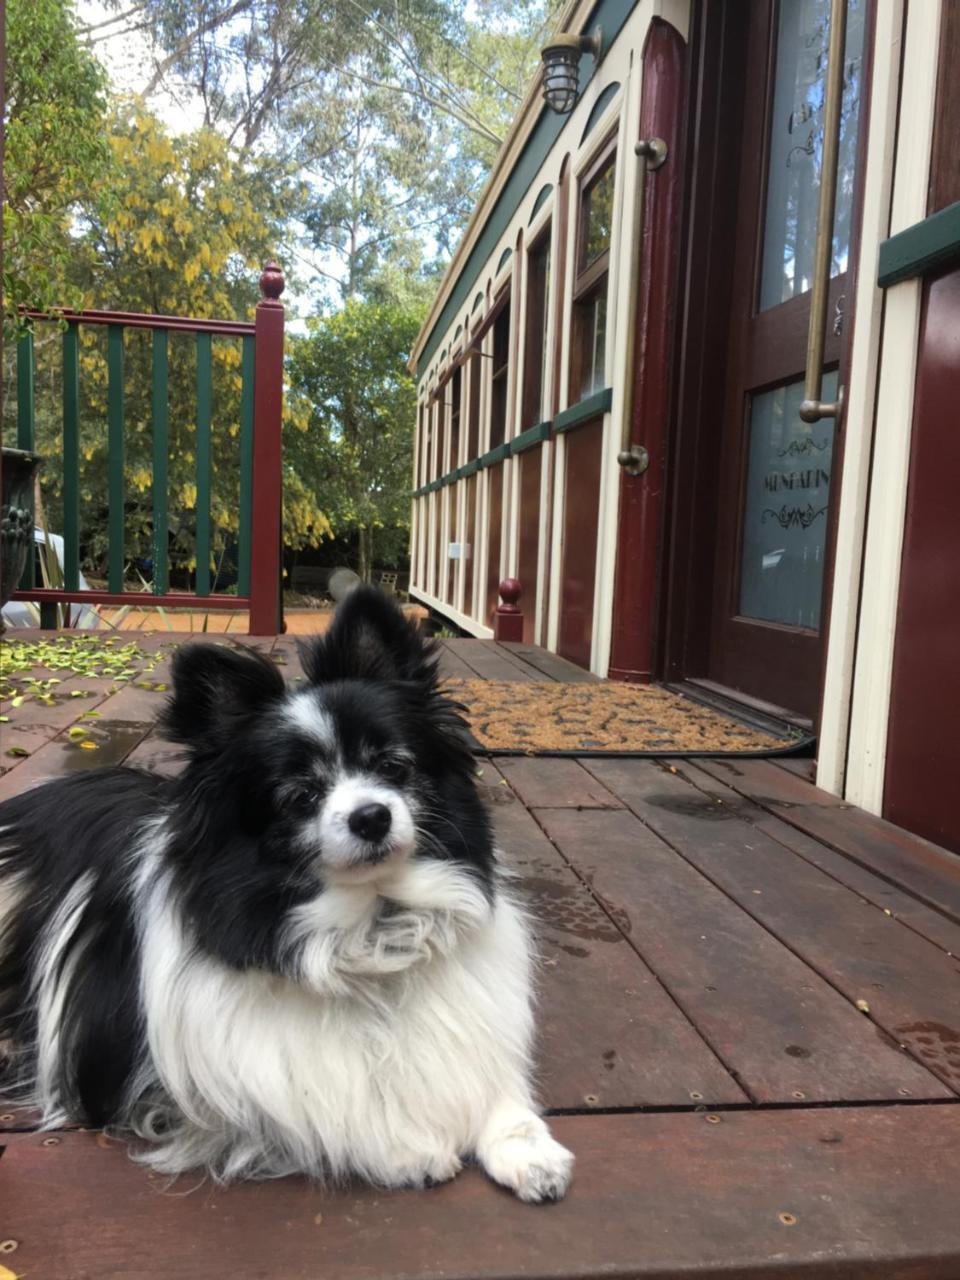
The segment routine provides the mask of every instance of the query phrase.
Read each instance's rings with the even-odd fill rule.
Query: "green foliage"
[[[93,42],[124,29],[146,33],[154,42],[156,70],[135,102],[107,101],[102,71],[79,37],[71,0],[7,0],[8,108],[5,290],[8,303],[26,302],[40,309],[66,305],[240,319],[252,317],[260,265],[268,255],[296,268],[318,305],[343,308],[310,324],[309,337],[292,342],[285,424],[284,533],[288,548],[315,544],[333,528],[359,536],[363,566],[369,572],[374,538],[379,555],[395,561],[407,519],[414,390],[404,365],[446,255],[453,249],[538,60],[539,47],[559,0],[488,0],[478,6],[443,0],[107,0],[114,17],[79,32]],[[192,337],[173,334],[170,339],[169,492],[172,566],[182,577],[194,568],[196,356]],[[107,475],[105,331],[87,330],[81,345],[81,521],[87,573],[104,570]],[[125,350],[125,550],[133,562],[150,552],[152,460],[150,335],[130,332]],[[240,348],[236,340],[213,340],[213,565],[237,540]],[[42,474],[48,526],[61,529],[59,455],[61,446],[60,345],[55,325],[37,326],[37,442],[51,461]],[[202,103],[206,128],[172,137],[146,105],[169,77]],[[7,346],[5,374],[9,393],[12,351]]]
[[[71,0],[6,0],[6,125],[3,220],[5,336],[9,338],[16,329],[16,307],[25,305],[42,309],[79,302],[77,293],[66,288],[66,274],[73,247],[69,233],[70,224],[96,183],[109,172],[112,157],[104,135],[105,75],[93,54],[79,44]]]
[[[161,54],[147,97],[169,76],[182,77],[202,99],[206,118],[247,151],[280,156],[299,166],[311,189],[305,257],[313,263],[318,282],[330,275],[338,287],[326,292],[336,300],[365,291],[367,279],[391,265],[419,275],[424,265],[451,252],[539,61],[539,47],[559,8],[559,0],[488,0],[479,7],[456,0],[268,0],[141,0],[135,15],[147,23]],[[338,271],[325,265],[329,256],[338,261]]]
[[[285,180],[265,163],[244,159],[211,128],[171,138],[158,120],[138,105],[121,104],[111,118],[107,138],[115,163],[108,179],[92,193],[84,221],[72,238],[70,267],[74,284],[101,309],[251,320],[258,296],[260,265],[282,244],[287,217],[303,196],[299,183]],[[196,346],[193,334],[171,333],[169,341],[169,497],[172,568],[186,574],[195,568],[196,451]],[[108,476],[106,330],[81,326],[81,512],[85,570],[96,575],[104,573],[107,547],[105,514]],[[133,562],[150,556],[152,531],[152,350],[149,330],[127,330],[125,336],[125,553]],[[214,570],[239,533],[239,428],[241,384],[241,342],[233,338],[213,339],[213,419],[212,554]],[[37,448],[55,460],[62,449],[62,423],[59,411],[59,343],[54,325],[37,324]],[[285,477],[285,539],[288,546],[316,545],[330,527],[296,470],[288,467]],[[61,529],[62,478],[58,464],[43,470],[43,491],[50,528]],[[294,433],[305,424],[289,406],[288,426]]]
[[[289,371],[293,398],[307,407],[309,425],[305,435],[290,433],[285,439],[285,453],[297,471],[312,484],[337,533],[355,529],[360,536],[360,576],[369,577],[379,532],[408,526],[413,424],[417,392],[405,364],[422,317],[421,307],[352,299],[337,313],[311,322],[309,336],[294,344]]]

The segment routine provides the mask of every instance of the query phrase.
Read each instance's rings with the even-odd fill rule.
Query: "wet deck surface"
[[[332,1196],[296,1180],[173,1196],[101,1135],[80,1132],[40,1135],[17,1112],[0,1113],[0,1233],[1,1267],[24,1277],[418,1277],[945,1276],[960,1276],[960,1217],[956,1205],[960,1126],[960,859],[838,801],[809,783],[809,762],[504,759],[479,764],[501,844],[519,872],[537,921],[541,953],[539,1079],[558,1134],[578,1155],[574,1187],[562,1205],[523,1207],[473,1171],[428,1192],[385,1193],[362,1187]],[[156,669],[118,689],[105,678],[72,677],[57,687],[54,704],[4,705],[1,798],[60,771],[122,761],[167,771],[176,767],[174,752],[152,733],[172,637],[161,633],[142,642],[160,654]],[[541,651],[467,640],[443,642],[446,673],[512,680],[583,679],[584,673]],[[264,641],[291,680],[300,676],[294,643]],[[82,751],[68,729],[89,710],[98,749]],[[6,756],[9,742],[21,744],[27,756]]]

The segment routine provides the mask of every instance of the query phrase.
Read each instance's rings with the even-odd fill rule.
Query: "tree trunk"
[[[358,531],[358,570],[361,580],[367,584],[371,579],[371,552],[372,538],[371,531],[365,527],[361,527]]]

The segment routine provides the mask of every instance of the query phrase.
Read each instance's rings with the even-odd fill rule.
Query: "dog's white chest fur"
[[[466,1155],[482,1153],[492,1119],[526,1150],[552,1141],[531,1108],[527,1083],[532,1026],[527,924],[510,899],[500,894],[492,906],[466,876],[445,864],[421,862],[389,886],[390,911],[380,919],[384,900],[361,886],[328,891],[300,913],[293,931],[301,950],[303,975],[299,982],[256,972],[239,973],[197,953],[181,931],[161,878],[154,882],[143,924],[145,1009],[151,1054],[163,1087],[190,1123],[173,1130],[145,1157],[157,1167],[173,1171],[202,1164],[221,1167],[226,1177],[239,1173],[276,1174],[306,1169],[326,1178],[354,1172],[387,1186],[450,1178]]]

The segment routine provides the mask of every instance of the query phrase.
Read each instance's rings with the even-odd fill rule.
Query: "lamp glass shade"
[[[579,50],[553,47],[543,50],[543,97],[547,104],[558,114],[568,114],[575,104],[578,91],[578,74]]]

